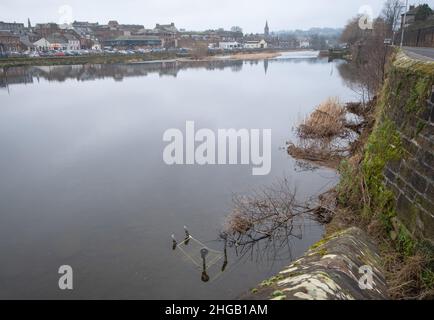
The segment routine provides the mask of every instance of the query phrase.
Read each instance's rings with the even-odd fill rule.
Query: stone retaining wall
[[[396,211],[399,219],[405,226],[411,234],[420,240],[427,240],[434,243],[434,89],[432,89],[434,75],[434,63],[419,62],[401,54],[397,59],[393,67],[392,74],[389,78],[390,99],[386,99],[385,113],[388,118],[394,122],[401,138],[403,153],[402,159],[388,163],[384,172],[386,185],[394,192],[396,203]],[[425,92],[427,87],[430,92]]]
[[[339,232],[315,244],[303,257],[296,261],[276,276],[263,282],[256,288],[252,289],[250,294],[245,295],[242,299],[255,300],[267,299],[278,300],[370,300],[387,299],[387,286],[380,267],[381,263],[375,246],[364,232],[358,228],[351,228],[344,231]],[[363,281],[368,274],[372,276],[372,288],[367,288],[368,282]]]

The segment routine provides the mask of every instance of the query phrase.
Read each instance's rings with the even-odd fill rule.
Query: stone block
[[[425,177],[419,174],[414,170],[413,171],[408,181],[411,186],[418,192],[423,194],[426,192],[427,186],[427,181]]]
[[[301,258],[291,264],[277,275],[258,287],[254,293],[245,294],[241,299],[252,300],[261,300],[266,299],[285,300],[375,300],[388,299],[387,286],[381,267],[381,260],[375,245],[360,228],[351,228],[344,231],[339,232],[317,243]],[[372,273],[372,287],[361,289],[360,283],[364,284],[362,277],[366,272]]]

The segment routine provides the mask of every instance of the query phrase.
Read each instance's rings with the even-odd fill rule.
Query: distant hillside
[[[287,35],[289,34],[294,35],[300,37],[309,37],[315,35],[326,37],[339,37],[343,31],[343,28],[319,28],[315,27],[317,28],[311,28],[308,30],[283,30],[276,32],[275,33],[275,34],[282,35]]]

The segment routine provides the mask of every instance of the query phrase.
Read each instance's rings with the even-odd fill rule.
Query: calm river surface
[[[172,251],[171,234],[182,240],[185,224],[192,235],[213,250],[222,251],[223,243],[217,241],[224,219],[231,211],[233,194],[248,194],[285,176],[296,189],[298,199],[305,199],[326,190],[337,181],[336,173],[325,168],[306,172],[281,148],[293,137],[292,128],[319,103],[330,96],[338,96],[344,101],[352,100],[355,94],[345,86],[337,67],[340,63],[317,58],[306,58],[305,54],[289,54],[277,59],[262,61],[173,62],[141,64],[12,68],[0,71],[0,298],[169,299],[228,299],[235,298],[282,269],[322,237],[323,227],[309,220],[297,227],[297,237],[290,237],[291,246],[271,255],[256,253],[239,258],[234,250],[228,247],[228,268],[220,274],[222,259],[210,270],[211,282],[201,282],[201,271],[178,250]],[[194,120],[197,128],[222,129],[272,129],[272,170],[268,176],[252,176],[251,166],[237,165],[205,166],[167,166],[163,161],[163,133],[170,128],[180,128],[184,133],[187,120]],[[74,290],[61,292],[58,287],[60,265],[70,265],[74,272]]]

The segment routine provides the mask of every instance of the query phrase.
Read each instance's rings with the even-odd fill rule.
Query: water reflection
[[[155,73],[161,77],[167,76],[176,78],[180,72],[190,69],[201,69],[210,71],[230,69],[233,72],[241,72],[246,64],[253,66],[262,64],[266,75],[268,71],[270,63],[282,64],[290,61],[295,64],[325,64],[329,62],[325,59],[280,57],[277,59],[255,60],[246,61],[236,60],[192,61],[184,61],[180,60],[127,64],[98,64],[76,65],[52,66],[15,67],[5,68],[0,68],[0,88],[6,88],[11,85],[20,84],[31,84],[38,82],[42,79],[49,81],[62,82],[69,80],[84,81],[92,81],[100,79],[111,78],[117,81],[123,81],[124,78],[149,76]]]
[[[225,299],[234,297],[281,270],[322,237],[323,228],[315,223],[296,223],[292,232],[303,237],[292,237],[289,246],[285,241],[275,257],[273,248],[287,231],[283,228],[278,229],[276,241],[261,240],[240,259],[241,248],[217,240],[226,216],[232,211],[232,194],[248,194],[253,189],[272,184],[276,178],[286,175],[297,189],[297,197],[301,200],[326,191],[338,180],[336,173],[322,168],[315,172],[295,172],[295,161],[280,149],[291,136],[291,127],[329,96],[339,95],[344,101],[351,100],[353,93],[344,86],[338,72],[330,73],[337,63],[328,64],[326,59],[271,59],[267,61],[161,62],[149,64],[65,66],[13,68],[0,70],[0,82],[11,91],[0,90],[0,173],[0,254],[3,259],[0,265],[0,298],[153,299]],[[181,128],[187,120],[194,120],[203,128],[272,128],[272,171],[269,176],[253,177],[250,170],[241,166],[187,166],[169,167],[162,161],[163,133],[169,128]],[[58,267],[64,264],[73,265],[77,286],[66,298],[57,286]],[[184,224],[203,245],[192,239],[182,249],[194,253],[196,270],[181,258],[170,237],[173,232],[180,241],[186,239]],[[210,278],[206,284],[202,281],[203,261],[200,251],[203,247],[209,251],[205,258],[206,275]],[[267,245],[271,250],[261,250]]]
[[[106,64],[102,65],[98,64],[78,65],[52,66],[16,67],[0,69],[0,86],[3,87],[14,84],[25,84],[32,83],[42,78],[49,81],[63,82],[67,80],[74,79],[78,81],[90,81],[107,78],[111,78],[117,81],[121,81],[125,78],[130,77],[138,77],[147,76],[151,74],[158,74],[160,77],[167,76],[177,77],[179,72],[186,69],[222,70],[229,67],[233,72],[242,71],[243,61],[218,60],[210,62],[194,62],[172,61],[130,64]]]

